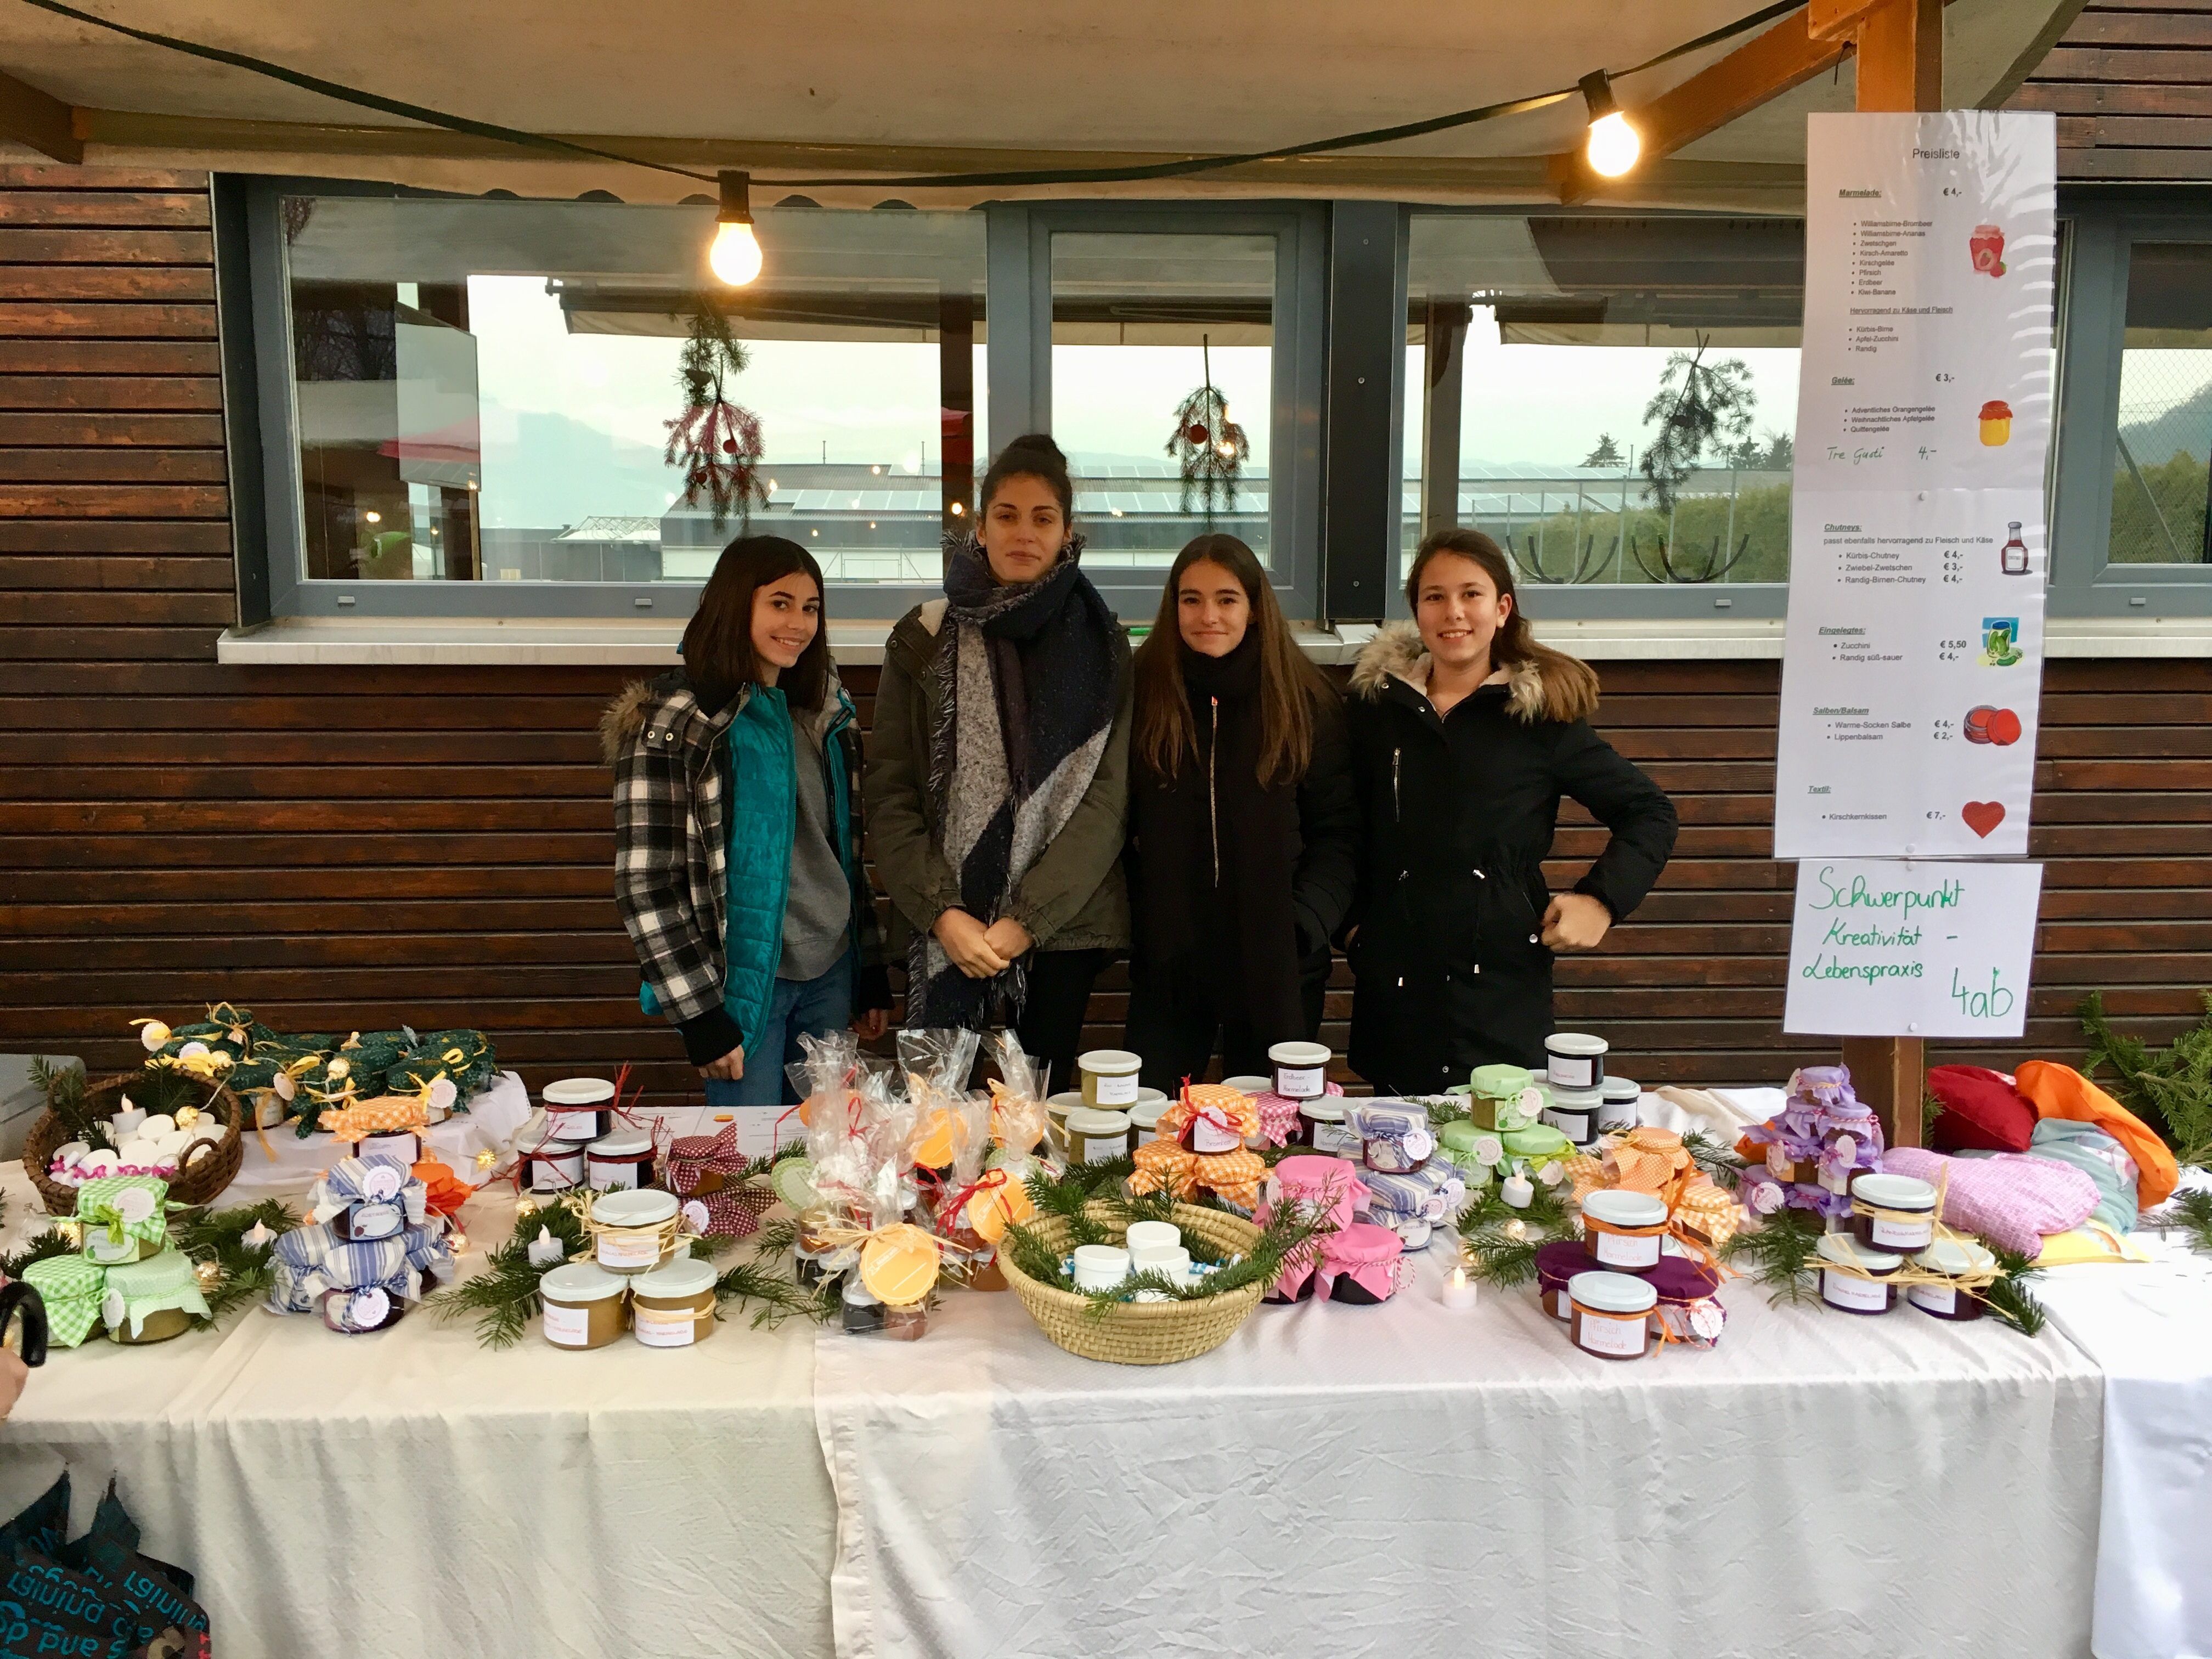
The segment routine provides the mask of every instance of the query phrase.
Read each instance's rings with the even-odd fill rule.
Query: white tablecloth
[[[0,1517],[13,1513],[67,1464],[82,1522],[112,1473],[151,1553],[195,1571],[224,1659],[351,1659],[696,1656],[737,1652],[767,1659],[823,1659],[831,1648],[826,1591],[835,1520],[811,1410],[814,1340],[809,1328],[756,1334],[741,1315],[692,1351],[649,1350],[627,1340],[592,1353],[554,1352],[532,1329],[518,1349],[487,1352],[465,1322],[442,1326],[420,1312],[376,1336],[342,1338],[313,1317],[245,1312],[215,1331],[134,1350],[100,1340],[51,1356],[0,1432]],[[513,1200],[486,1193],[471,1200],[463,1218],[481,1245],[509,1231]],[[17,1165],[3,1172],[12,1243],[29,1227],[38,1205]]]
[[[1954,1326],[1902,1308],[1883,1319],[1770,1307],[1748,1285],[1724,1293],[1732,1320],[1719,1348],[1613,1364],[1581,1354],[1526,1292],[1491,1294],[1471,1313],[1440,1305],[1432,1266],[1392,1305],[1262,1307],[1214,1354],[1158,1370],[1089,1363],[1049,1346],[1011,1295],[950,1295],[921,1343],[824,1335],[817,1349],[817,1417],[837,1498],[840,1544],[831,1589],[841,1659],[1135,1653],[1340,1657],[1349,1653],[1683,1656],[1799,1654],[2078,1656],[2087,1651],[2099,1485],[2099,1373],[2060,1335],[2029,1341],[1991,1322]]]

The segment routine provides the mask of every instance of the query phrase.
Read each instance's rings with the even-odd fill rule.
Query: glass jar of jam
[[[1637,1275],[1602,1271],[1577,1273],[1567,1283],[1571,1340],[1583,1351],[1606,1359],[1632,1359],[1645,1357],[1651,1346],[1650,1320],[1657,1301],[1656,1291],[1649,1282]]]
[[[1875,1250],[1907,1254],[1926,1249],[1933,1243],[1937,1194],[1932,1183],[1906,1176],[1878,1173],[1858,1176],[1850,1185],[1853,1200],[1852,1232],[1860,1243]]]
[[[544,1340],[556,1347],[581,1350],[601,1348],[617,1340],[627,1328],[627,1279],[586,1261],[574,1261],[550,1269],[538,1280]]]
[[[1658,1266],[1669,1217],[1667,1203],[1654,1194],[1602,1188],[1589,1193],[1583,1203],[1583,1243],[1589,1256],[1604,1269],[1632,1273],[1647,1273]]]
[[[1914,1307],[1938,1319],[1962,1322],[1982,1318],[1987,1311],[1987,1302],[1982,1290],[1949,1285],[1915,1284],[1906,1286],[1906,1300]],[[1954,1278],[1994,1272],[1996,1262],[1993,1254],[1975,1241],[1948,1238],[1938,1241],[1913,1258],[1915,1267]]]
[[[1898,1285],[1888,1281],[1902,1264],[1902,1256],[1868,1247],[1850,1233],[1832,1233],[1821,1236],[1817,1253],[1823,1264],[1820,1273],[1821,1297],[1828,1306],[1852,1314],[1877,1315],[1889,1312],[1898,1303]],[[1836,1271],[1837,1267],[1858,1269],[1856,1273]]]

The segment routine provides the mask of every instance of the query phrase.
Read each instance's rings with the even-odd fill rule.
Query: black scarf
[[[988,925],[1005,915],[1023,876],[1067,822],[1087,791],[1104,751],[1115,708],[1118,623],[1079,568],[1081,538],[1072,538],[1052,568],[1033,583],[1009,586],[994,578],[980,546],[971,536],[951,545],[945,584],[948,605],[934,664],[939,696],[931,741],[929,788],[943,849],[959,881],[962,908]],[[918,933],[910,951],[908,1025],[981,1027],[1018,1014],[1025,992],[1025,961],[992,981],[971,980],[950,963],[932,933]]]
[[[1157,773],[1139,757],[1133,770],[1132,826],[1136,841],[1135,950],[1139,969],[1162,972],[1205,958],[1261,1037],[1269,1042],[1302,1036],[1297,932],[1292,896],[1299,844],[1297,782],[1259,783],[1261,662],[1258,636],[1250,630],[1235,649],[1218,659],[1192,651],[1178,640],[1176,646],[1198,744],[1196,761],[1186,752],[1173,778]]]

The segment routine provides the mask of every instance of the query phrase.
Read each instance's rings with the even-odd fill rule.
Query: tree
[[[1622,458],[1613,437],[1609,433],[1602,434],[1595,447],[1581,464],[1583,467],[1613,467],[1622,465]]]
[[[1678,489],[1708,451],[1723,459],[1748,439],[1757,402],[1747,367],[1741,358],[1727,358],[1706,366],[1702,343],[1695,353],[1677,351],[1668,357],[1657,390],[1644,412],[1644,420],[1660,423],[1640,465],[1662,513],[1673,510]]]

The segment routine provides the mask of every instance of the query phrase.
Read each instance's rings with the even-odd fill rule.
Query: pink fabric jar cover
[[[1298,1126],[1300,1101],[1271,1092],[1262,1092],[1255,1097],[1261,1132],[1270,1144],[1279,1148],[1286,1146]],[[1323,1097],[1342,1097],[1343,1091],[1337,1083],[1325,1082]]]
[[[1391,1297],[1404,1283],[1403,1243],[1395,1231],[1370,1224],[1355,1223],[1338,1232],[1324,1236],[1321,1241],[1322,1275],[1332,1280],[1339,1275],[1349,1275],[1378,1299]]]
[[[1892,1148],[1884,1155],[1885,1171],[1923,1180],[1944,1190],[1942,1220],[1954,1228],[1979,1236],[1993,1244],[2033,1257],[2041,1253],[2043,1237],[2078,1228],[2100,1201],[2095,1182],[2087,1173],[2069,1164],[2029,1154],[1999,1154],[1984,1158],[1960,1159],[1918,1148]]]
[[[1354,1214],[1369,1201],[1369,1188],[1349,1162],[1325,1155],[1297,1154],[1281,1158],[1271,1172],[1254,1218],[1263,1227],[1272,1219],[1275,1202],[1285,1201],[1318,1210],[1323,1225],[1340,1230],[1352,1225]],[[1290,1254],[1273,1293],[1292,1298],[1319,1265],[1316,1245],[1310,1243]]]

